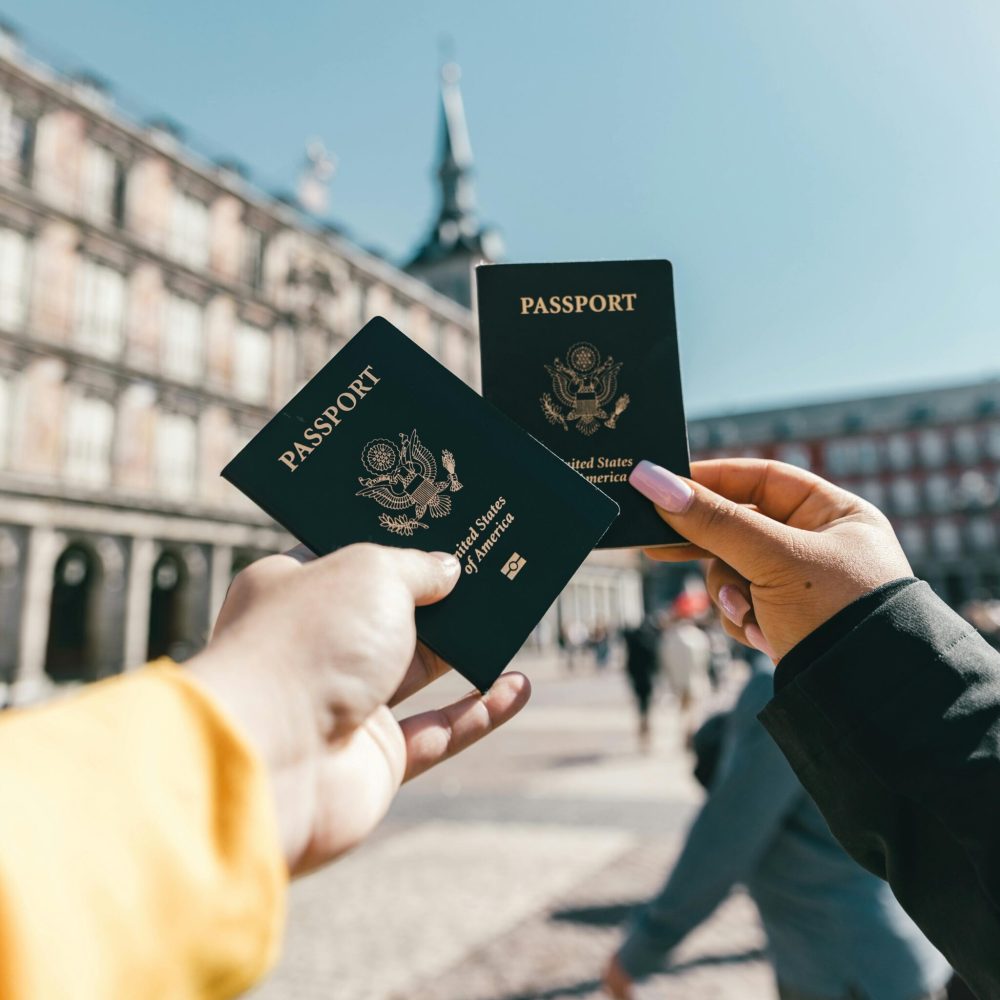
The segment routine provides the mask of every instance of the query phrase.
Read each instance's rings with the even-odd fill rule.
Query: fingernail
[[[451,553],[440,551],[435,551],[430,553],[440,561],[449,575],[453,575],[459,572],[460,566],[459,560]]]
[[[688,483],[668,470],[646,460],[641,460],[629,475],[629,482],[641,494],[665,510],[672,513],[682,513],[689,508],[694,497],[694,492]]]
[[[748,641],[756,648],[765,654],[773,660],[777,660],[776,654],[773,648],[766,638],[758,625],[752,623],[745,626],[744,633]]]
[[[726,617],[737,626],[742,626],[744,618],[750,609],[750,604],[739,588],[731,584],[726,584],[721,587],[718,594],[718,602]]]

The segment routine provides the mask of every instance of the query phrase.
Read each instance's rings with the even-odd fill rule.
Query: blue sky
[[[104,76],[127,98],[167,113],[214,147],[246,161],[266,188],[292,187],[306,136],[320,134],[340,159],[330,211],[361,240],[401,257],[423,236],[435,205],[430,173],[436,141],[439,39],[448,34],[461,64],[483,217],[502,228],[511,261],[666,256],[674,262],[686,391],[692,414],[1000,374],[1000,18],[1000,6],[986,0],[842,0],[832,3],[665,0],[513,0],[492,4],[440,0],[349,3],[109,0],[8,0],[2,9],[35,42]]]

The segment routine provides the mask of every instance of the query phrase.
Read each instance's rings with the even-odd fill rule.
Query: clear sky
[[[360,240],[402,257],[423,236],[435,205],[430,173],[436,142],[439,39],[449,34],[461,65],[482,216],[503,229],[510,261],[665,256],[674,262],[686,392],[692,414],[1000,374],[1000,6],[993,0],[846,0],[820,4],[789,0],[507,0],[496,4],[444,1],[231,0],[5,0],[3,11],[35,41],[100,73],[124,94],[169,115],[216,147],[245,161],[266,188],[292,188],[306,137],[319,134],[340,159],[330,210]]]

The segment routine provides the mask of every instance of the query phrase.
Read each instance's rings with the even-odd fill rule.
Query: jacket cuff
[[[772,701],[758,716],[800,775],[821,768],[824,760],[849,744],[851,752],[871,761],[878,760],[883,773],[896,771],[902,749],[926,744],[926,727],[961,693],[963,682],[944,658],[959,643],[977,636],[971,626],[944,606],[926,582],[911,580],[896,582],[844,609],[821,628],[840,637],[821,651],[811,635],[806,641],[816,653],[811,662],[797,662],[790,677],[787,672]],[[935,715],[932,721],[924,717],[927,711]]]
[[[913,577],[906,577],[883,585],[851,603],[813,631],[782,657],[776,668],[774,680],[774,691],[778,692],[791,682],[835,643],[859,626],[891,597],[918,581]]]
[[[271,785],[266,766],[236,724],[188,672],[167,659],[146,667],[151,682],[156,678],[170,686],[188,704],[193,728],[199,731],[204,763],[215,804],[206,803],[204,821],[213,859],[218,866],[216,910],[206,915],[216,923],[218,937],[211,944],[211,955],[201,952],[200,944],[192,939],[192,950],[211,984],[205,996],[240,995],[264,977],[278,961],[285,925],[289,875],[280,838]]]

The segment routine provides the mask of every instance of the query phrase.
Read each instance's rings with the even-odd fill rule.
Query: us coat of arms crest
[[[622,368],[622,362],[615,362],[612,355],[603,360],[597,347],[587,342],[578,342],[570,347],[564,360],[557,358],[545,366],[552,383],[552,393],[546,392],[540,398],[542,410],[547,420],[568,430],[571,423],[584,435],[593,435],[602,425],[612,430],[630,403],[629,394],[622,394],[610,405],[617,392],[619,374]]]
[[[357,478],[362,487],[355,495],[373,499],[385,509],[379,516],[381,526],[392,533],[411,537],[417,528],[428,528],[423,519],[428,512],[432,518],[446,517],[452,510],[452,502],[448,493],[462,489],[463,485],[457,478],[454,455],[448,450],[441,451],[441,463],[447,475],[446,479],[438,480],[438,468],[433,453],[422,443],[415,428],[409,435],[400,432],[398,445],[382,437],[366,443],[362,451],[361,461],[370,476]],[[400,512],[391,515],[388,511]]]

